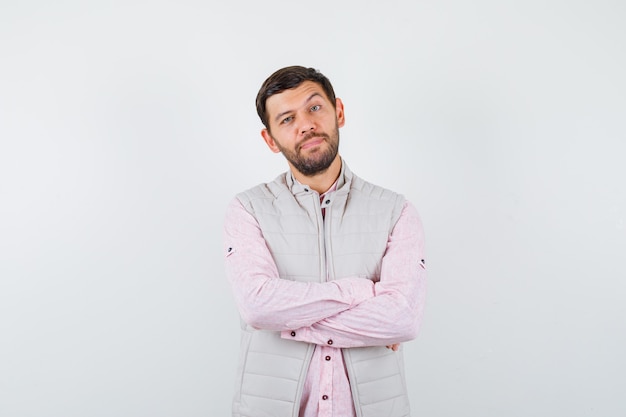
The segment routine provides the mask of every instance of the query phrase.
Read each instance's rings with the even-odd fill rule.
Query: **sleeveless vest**
[[[390,234],[401,213],[405,199],[400,195],[369,183],[354,175],[342,160],[342,171],[338,180],[336,191],[328,193],[320,205],[318,193],[294,180],[290,172],[284,173],[270,183],[260,185],[237,195],[242,204],[257,220],[282,279],[313,282],[321,282],[351,276],[359,276],[375,281],[379,280],[382,260]],[[315,345],[281,338],[279,332],[254,329],[242,321],[241,346],[232,417],[297,417],[305,378]],[[384,346],[341,349],[349,378],[357,417],[406,417],[410,415],[405,379],[402,351],[394,352]],[[320,211],[325,207],[325,220]]]

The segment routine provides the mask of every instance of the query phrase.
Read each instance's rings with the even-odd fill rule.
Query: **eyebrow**
[[[318,92],[314,92],[304,101],[303,105],[305,105],[309,102],[316,96],[322,97],[322,95]],[[276,122],[285,115],[290,113],[294,111],[295,110],[288,110],[280,113],[276,116],[274,120]]]

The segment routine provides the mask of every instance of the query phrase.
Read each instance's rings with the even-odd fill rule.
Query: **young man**
[[[415,208],[400,195],[367,182],[353,174],[338,153],[339,130],[345,123],[343,104],[326,77],[314,69],[295,66],[278,70],[263,83],[256,100],[257,111],[265,127],[261,134],[271,151],[284,154],[290,169],[273,181],[240,193],[230,204],[225,221],[225,254],[226,270],[242,320],[241,352],[233,406],[233,417],[382,417],[405,417],[410,415],[400,343],[415,338],[423,308],[426,277],[422,225]]]

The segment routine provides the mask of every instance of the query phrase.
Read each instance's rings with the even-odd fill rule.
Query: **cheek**
[[[274,136],[273,137],[275,149],[276,149],[282,152],[283,149],[289,149],[292,141],[290,140],[288,135],[286,135],[284,131],[283,131],[278,134]]]
[[[280,130],[275,137],[276,141],[283,147],[289,147],[293,145],[297,141],[298,135],[297,129],[291,127],[287,127]]]

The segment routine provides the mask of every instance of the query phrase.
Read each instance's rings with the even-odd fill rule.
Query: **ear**
[[[272,152],[276,153],[280,153],[280,150],[276,144],[276,143],[267,128],[263,128],[261,132],[261,135],[268,146]]]
[[[344,108],[342,100],[340,98],[336,98],[336,105],[335,107],[336,111],[336,115],[338,127],[343,127],[345,123],[345,119]]]

